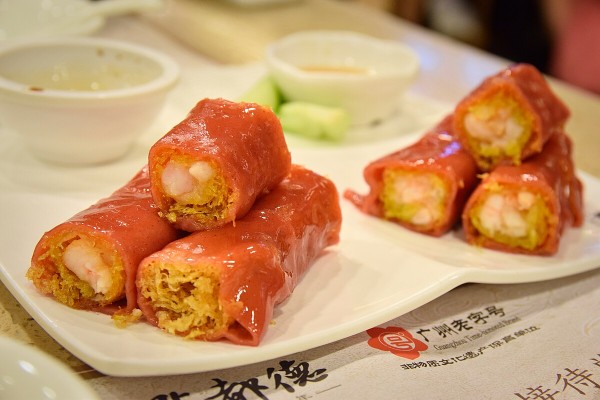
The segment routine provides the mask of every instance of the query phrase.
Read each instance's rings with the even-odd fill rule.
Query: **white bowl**
[[[163,106],[167,94],[177,80],[179,68],[170,58],[156,51],[125,42],[95,38],[57,38],[45,40],[13,42],[0,47],[0,126],[4,129],[14,130],[24,138],[30,150],[40,159],[61,164],[81,165],[108,162],[122,157],[132,146],[136,139],[152,125]]]
[[[356,125],[369,123],[387,118],[395,111],[403,94],[416,77],[419,70],[419,60],[415,52],[409,47],[400,42],[380,39],[350,31],[304,31],[287,36],[271,44],[266,51],[266,62],[271,75],[287,101],[305,101],[330,106],[342,107],[349,112],[352,123]]]
[[[0,337],[0,351],[2,358],[0,365],[0,399],[49,399],[59,400],[75,399],[98,400],[99,396],[88,386],[82,378],[77,375],[73,371],[56,359],[32,346],[4,337]]]

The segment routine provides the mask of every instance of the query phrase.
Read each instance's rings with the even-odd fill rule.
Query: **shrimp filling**
[[[144,270],[139,283],[142,296],[150,300],[156,313],[158,326],[169,333],[179,335],[189,339],[204,339],[213,337],[224,330],[235,321],[225,313],[219,301],[220,275],[216,269],[210,268],[194,267],[187,265],[176,265],[156,263]]]
[[[464,118],[464,127],[468,133],[470,145],[485,159],[490,163],[494,163],[498,159],[502,157],[508,157],[516,164],[520,163],[522,151],[530,137],[533,124],[532,119],[522,110],[514,99],[501,94],[496,94],[471,106]]]
[[[480,234],[493,240],[514,247],[519,247],[529,250],[534,249],[544,243],[548,235],[551,222],[551,213],[544,200],[540,195],[521,189],[512,190],[499,185],[495,185],[488,190],[486,195],[481,198],[469,216],[473,225]]]
[[[160,180],[164,193],[173,201],[164,216],[171,222],[175,222],[180,215],[192,215],[200,221],[218,220],[225,217],[230,204],[229,193],[223,178],[217,171],[216,167],[209,162],[203,161],[192,161],[182,158],[167,161],[161,173]]]
[[[93,288],[96,293],[106,294],[112,286],[112,276],[110,266],[106,263],[100,250],[94,247],[92,243],[83,239],[78,239],[71,242],[65,249],[63,255],[63,259],[65,266],[75,274],[80,279],[86,282]]]
[[[383,207],[385,219],[393,219],[408,223],[417,227],[427,228],[436,225],[442,219],[447,198],[447,184],[435,173],[407,171],[399,169],[389,168],[384,171],[383,178],[383,189],[380,196]]]
[[[125,276],[124,267],[120,258],[112,247],[102,244],[100,239],[69,233],[58,237],[50,244],[48,250],[38,260],[45,266],[41,268],[29,268],[27,275],[44,293],[51,294],[60,302],[74,308],[83,308],[106,305],[124,297]]]

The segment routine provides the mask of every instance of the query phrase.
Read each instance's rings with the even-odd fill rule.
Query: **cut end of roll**
[[[222,337],[224,333],[235,321],[225,310],[219,298],[220,284],[220,270],[209,265],[199,267],[182,264],[163,263],[156,260],[145,265],[141,273],[138,277],[138,289],[143,302],[151,305],[157,326],[167,332],[193,340],[209,340]]]
[[[25,275],[42,293],[53,296],[56,300],[70,307],[82,309],[103,307],[116,301],[123,297],[125,282],[125,274],[122,260],[118,256],[117,251],[99,238],[81,234],[66,233],[66,234],[53,236],[46,242],[42,242],[43,249],[36,258],[32,259],[32,264]]]

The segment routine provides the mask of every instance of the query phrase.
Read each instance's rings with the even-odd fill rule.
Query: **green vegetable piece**
[[[330,107],[306,102],[294,101],[281,104],[278,115],[284,131],[316,139],[342,140],[350,126],[350,117],[345,109],[334,107]]]
[[[282,96],[279,89],[273,80],[268,74],[257,81],[241,96],[240,101],[256,103],[265,106],[269,107],[276,113],[282,101]]]

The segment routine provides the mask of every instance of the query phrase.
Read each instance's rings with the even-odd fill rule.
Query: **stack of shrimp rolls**
[[[413,231],[440,236],[462,222],[466,242],[474,245],[507,252],[546,256],[557,253],[561,236],[566,226],[579,227],[583,222],[583,185],[577,177],[572,156],[572,143],[564,129],[571,112],[552,91],[542,74],[533,65],[516,64],[486,79],[455,106],[454,111],[416,143],[368,164],[362,172],[371,190],[365,197],[347,189],[344,196],[365,213],[396,222]]]
[[[160,216],[150,194],[150,181],[147,168],[143,168],[131,181],[108,197],[100,201],[44,234],[36,246],[26,275],[41,292],[52,296],[58,301],[73,308],[96,310],[111,313],[119,311],[124,314],[132,311],[136,306],[137,294],[135,284],[136,271],[141,260],[181,236],[178,230]]]
[[[203,99],[189,112],[188,116],[152,146],[148,155],[153,197],[163,216],[180,229],[190,232],[222,226],[243,216],[251,207],[257,198],[271,190],[288,174],[291,164],[291,158],[279,120],[270,109],[256,104],[232,102],[222,99]]]
[[[293,166],[288,176],[266,196],[261,197],[245,217],[218,229],[195,232],[173,243],[142,261],[137,275],[138,303],[147,320],[167,332],[190,339],[211,341],[225,338],[237,344],[257,345],[271,320],[274,306],[288,297],[302,276],[325,248],[338,242],[341,220],[337,189],[331,181],[303,167]]]
[[[499,166],[489,173],[471,196],[465,208],[462,219],[466,238],[469,243],[493,249],[509,252],[542,255],[553,255],[558,249],[561,235],[565,227],[570,226],[579,227],[583,222],[583,187],[576,175],[571,153],[573,148],[570,140],[565,133],[556,133],[549,138],[541,153],[528,159],[518,166],[510,165]]]
[[[411,230],[434,236],[440,236],[452,228],[460,218],[463,207],[469,195],[477,183],[477,167],[472,156],[464,150],[453,133],[452,115],[449,115],[414,144],[372,162],[364,170],[364,177],[370,188],[369,193],[364,197],[349,190],[344,193],[345,197],[350,200],[365,213],[396,222]]]
[[[556,133],[560,133],[570,113],[568,109],[552,91],[542,74],[534,67],[528,64],[518,64],[504,70],[497,74],[486,79],[456,106],[454,114],[454,128],[464,147],[472,154],[481,170],[488,171],[501,164],[520,164],[524,159],[541,152],[546,141]]]

